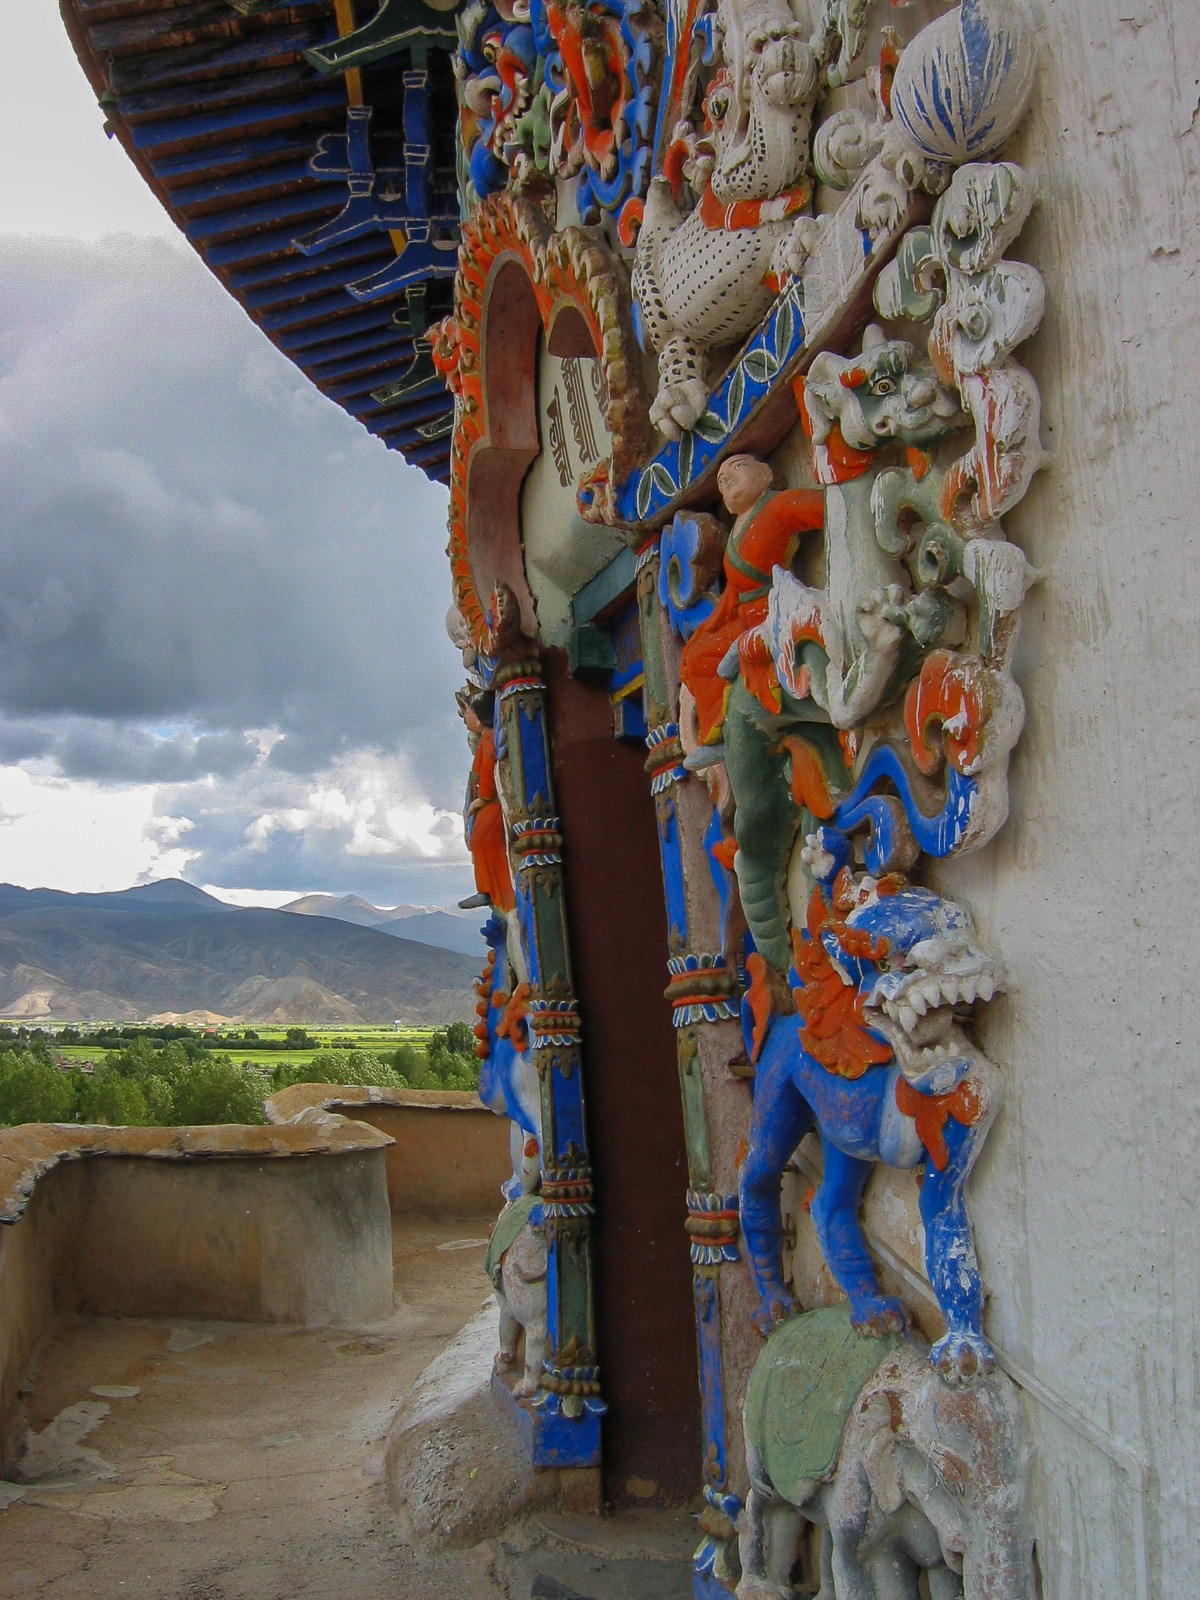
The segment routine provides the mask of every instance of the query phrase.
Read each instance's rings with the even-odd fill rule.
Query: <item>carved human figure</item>
[[[944,635],[948,621],[947,606],[926,592],[913,596],[904,567],[877,539],[871,500],[879,448],[897,442],[912,451],[927,450],[964,422],[957,398],[906,341],[890,338],[875,324],[864,333],[861,355],[849,358],[824,352],[815,359],[804,386],[804,420],[812,441],[814,469],[819,481],[827,485],[825,527],[825,586],[815,591],[786,572],[777,577],[765,630],[783,685],[796,700],[811,694],[837,728],[854,728],[879,704],[897,665],[906,633],[925,646]],[[819,638],[824,662],[809,647]]]
[[[464,821],[466,842],[471,853],[477,893],[467,904],[489,905],[506,914],[515,908],[515,898],[505,836],[505,826],[496,779],[496,744],[493,728],[494,696],[489,690],[474,694],[464,693],[459,696],[460,711],[474,747]]]
[[[821,529],[824,499],[818,490],[773,490],[773,471],[769,464],[749,454],[731,455],[719,468],[717,483],[725,507],[735,518],[723,555],[724,588],[711,614],[697,626],[683,649],[680,672],[686,695],[680,717],[689,724],[684,740],[693,747],[688,766],[696,771],[724,757],[721,739],[730,684],[720,670],[726,657],[743,633],[761,623],[766,617],[772,570],[790,563],[802,532]]]
[[[849,1327],[842,1307],[798,1315],[771,1337],[751,1376],[743,1417],[751,1486],[740,1528],[741,1577],[737,1600],[793,1600],[789,1578],[805,1521],[822,1528],[819,1600],[917,1600],[923,1572],[932,1600],[1033,1600],[1035,1585],[1029,1497],[1031,1450],[1014,1385],[999,1371],[965,1389],[950,1388],[929,1365],[927,1346],[915,1339],[898,1345],[857,1337]]]

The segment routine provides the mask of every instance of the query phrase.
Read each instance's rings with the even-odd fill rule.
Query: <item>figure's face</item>
[[[746,454],[729,458],[719,469],[717,481],[718,490],[727,509],[736,516],[752,508],[760,497],[771,487],[773,474],[770,466],[758,458]]]
[[[956,397],[938,382],[930,364],[919,360],[913,347],[901,340],[890,340],[866,349],[846,375],[852,380],[841,411],[842,431],[847,443],[856,449],[873,448],[894,438],[907,445],[921,446],[938,441],[962,421]]]
[[[467,729],[472,734],[482,732],[482,724],[473,710],[468,706],[463,706],[463,719]]]

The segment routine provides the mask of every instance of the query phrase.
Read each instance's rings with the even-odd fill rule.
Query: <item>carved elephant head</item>
[[[962,1576],[964,1600],[1034,1600],[1032,1534],[1027,1505],[1031,1453],[1013,1384],[1000,1372],[966,1387],[949,1387],[932,1368],[925,1367],[918,1380],[882,1386],[867,1401],[878,1423],[863,1449],[862,1464],[880,1512],[889,1517],[914,1504],[934,1527],[947,1566]]]

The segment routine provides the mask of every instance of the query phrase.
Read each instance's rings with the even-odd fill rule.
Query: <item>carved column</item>
[[[587,1142],[580,1048],[580,1020],[571,974],[564,900],[560,825],[555,808],[545,702],[546,688],[537,659],[502,663],[495,675],[499,729],[509,762],[511,838],[517,913],[531,994],[528,1027],[540,1085],[543,1161],[541,1192],[549,1245],[547,1358],[540,1389],[529,1412],[516,1407],[516,1421],[525,1435],[535,1467],[590,1467],[600,1462],[600,1418],[605,1411],[596,1359],[590,1233],[592,1178]]]
[[[749,1282],[738,1249],[736,1150],[749,1121],[749,1093],[729,1068],[742,1055],[737,972],[726,965],[725,906],[706,865],[712,809],[705,790],[684,768],[678,728],[678,645],[658,601],[659,550],[657,538],[638,557],[637,592],[644,665],[648,756],[646,764],[656,812],[669,934],[667,999],[673,1011],[688,1160],[687,1233],[692,1264],[701,1388],[704,1507],[699,1523],[704,1538],[696,1553],[695,1594],[729,1595],[725,1582],[737,1574],[730,1560],[744,1476],[743,1446],[736,1399],[744,1384],[737,1349],[745,1340],[727,1336],[734,1329],[745,1328],[751,1309]]]

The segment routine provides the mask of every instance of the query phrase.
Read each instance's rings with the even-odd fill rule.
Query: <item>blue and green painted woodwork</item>
[[[565,909],[560,826],[556,812],[546,711],[546,686],[537,660],[502,663],[496,672],[498,747],[507,751],[510,819],[517,915],[530,986],[529,1035],[540,1084],[542,1131],[542,1199],[548,1242],[548,1345],[541,1389],[532,1401],[532,1425],[520,1424],[535,1466],[597,1466],[600,1458],[600,1419],[607,1408],[601,1394],[596,1350],[591,1258],[592,1177],[587,1137],[578,1003],[574,995]]]

